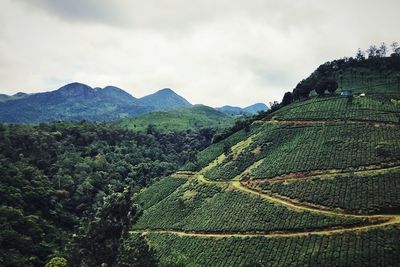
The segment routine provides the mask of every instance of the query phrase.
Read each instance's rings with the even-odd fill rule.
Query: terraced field
[[[297,125],[293,126],[285,125],[277,126],[273,124],[258,128],[259,132],[252,135],[252,141],[249,145],[238,150],[232,148],[219,163],[205,171],[205,177],[214,180],[226,180],[233,179],[251,166],[251,170],[245,175],[254,178],[271,178],[275,176],[296,172],[303,172],[315,170],[342,169],[391,162],[400,159],[400,133],[396,127],[390,126],[372,126],[364,124],[346,124],[341,123],[325,125]]]
[[[345,97],[337,97],[315,98],[284,107],[274,114],[273,118],[279,120],[333,120],[366,121],[377,122],[398,123],[400,114],[400,105],[395,105],[389,101],[384,101],[368,97],[354,97],[351,104],[349,104],[349,99]]]
[[[339,112],[326,112],[330,117],[314,117],[302,114],[298,118],[279,110],[271,120],[254,122],[247,131],[242,130],[199,153],[196,162],[198,171],[180,171],[168,179],[167,185],[163,185],[163,180],[142,192],[136,197],[144,203],[144,212],[132,230],[131,235],[144,235],[159,257],[161,264],[188,266],[348,266],[397,266],[400,261],[400,194],[400,128],[394,120],[376,115],[383,111],[398,113],[394,103],[382,107],[369,102],[363,104],[371,106],[371,113],[362,113],[363,105],[357,107],[349,120],[341,115],[348,107],[340,104],[341,99],[332,98],[321,104],[313,103],[318,109],[323,110],[333,107]],[[156,198],[151,196],[164,186],[168,189],[168,193]]]
[[[323,176],[306,177],[309,179],[296,179],[288,180],[286,179],[262,183],[254,183],[253,188],[267,191],[304,202],[312,203],[358,213],[400,213],[400,167],[394,167],[380,170],[364,171],[358,173],[332,174]]]

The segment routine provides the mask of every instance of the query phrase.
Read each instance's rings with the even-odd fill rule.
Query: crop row
[[[225,238],[217,239],[213,238],[181,237],[171,235],[149,234],[147,239],[159,258],[162,265],[178,266],[351,266],[398,266],[400,259],[400,241],[398,243],[399,229],[392,227],[384,229],[374,230],[361,233],[347,233],[336,235],[317,236],[313,235],[300,237],[270,238]]]
[[[222,162],[204,173],[208,179],[218,180],[231,179],[244,171],[260,159],[259,165],[251,169],[250,174],[251,178],[266,178],[288,173],[315,170],[338,169],[357,167],[361,165],[379,164],[396,160],[400,158],[400,131],[395,127],[376,127],[364,125],[343,124],[323,126],[287,126],[260,131],[253,139],[251,144],[244,148],[238,153],[229,152]]]
[[[380,164],[400,159],[400,132],[398,128],[380,127],[374,127],[362,125],[348,125],[336,125],[321,127],[306,127],[300,130],[290,129],[286,129],[281,132],[282,138],[286,140],[284,144],[273,150],[267,155],[258,167],[254,168],[251,172],[252,178],[265,178],[293,172],[301,172],[313,170],[320,170],[354,168],[365,165]],[[298,131],[294,138],[292,131]]]
[[[271,191],[290,198],[331,207],[344,209],[354,212],[379,212],[377,213],[388,212],[397,213],[400,209],[400,171],[396,171],[372,176],[357,176],[353,175],[344,177],[339,177],[328,179],[318,179],[299,181],[289,183],[261,184],[262,189]]]
[[[390,122],[399,122],[398,116],[400,112],[400,106],[389,102],[382,102],[378,100],[367,97],[355,97],[350,105],[348,103],[348,99],[344,97],[330,97],[321,99],[317,98],[302,102],[283,108],[275,113],[274,117],[281,120],[306,120],[337,119],[364,120]]]
[[[140,204],[145,209],[149,208],[163,199],[169,195],[174,191],[181,185],[187,181],[183,179],[168,177],[163,177],[158,181],[147,187],[138,193],[138,194],[135,198],[135,202]]]
[[[288,126],[279,127],[271,125],[264,125],[261,131],[252,136],[251,142],[245,147],[243,147],[238,151],[232,148],[226,153],[226,157],[221,163],[205,172],[205,176],[209,179],[216,180],[229,180],[240,174],[255,162],[267,156],[272,151],[285,143],[287,139],[293,138],[298,131],[287,131]],[[283,130],[286,135],[281,135]],[[303,128],[297,128],[301,131]]]
[[[182,167],[182,170],[186,170],[193,171],[198,170],[208,165],[212,161],[220,155],[224,153],[224,148],[232,146],[241,140],[246,138],[250,135],[256,130],[257,126],[251,127],[251,131],[246,131],[243,129],[233,134],[227,138],[217,143],[213,144],[205,149],[197,153],[196,157],[195,162],[191,162]]]
[[[241,232],[264,231],[292,230],[315,229],[334,226],[354,225],[364,223],[363,219],[353,218],[345,218],[321,215],[308,212],[293,211],[283,206],[268,202],[258,197],[231,190],[225,190],[221,187],[213,186],[203,186],[196,184],[183,186],[172,194],[155,205],[145,211],[134,227],[136,229],[162,229],[191,230],[213,232]]]

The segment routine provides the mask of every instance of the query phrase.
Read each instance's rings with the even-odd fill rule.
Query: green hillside
[[[355,61],[345,60],[325,63],[291,92],[287,92],[281,103],[272,106],[271,110],[238,120],[206,106],[195,106],[111,122],[97,123],[87,121],[42,123],[34,125],[0,124],[0,218],[0,266],[44,266],[50,262],[68,262],[68,266],[329,266],[398,266],[400,261],[400,95],[396,78],[400,73],[399,57]],[[100,90],[83,87],[57,93],[76,93],[78,99],[83,94]],[[109,96],[117,92],[123,98],[123,93],[115,87],[102,92]],[[341,89],[351,90],[352,94],[341,96]],[[321,84],[332,90],[321,90]],[[221,128],[215,135],[215,128]]]
[[[226,128],[233,124],[234,118],[207,106],[198,105],[192,107],[168,111],[166,112],[154,112],[136,117],[126,118],[116,122],[116,126],[138,131],[144,131],[151,125],[161,131],[182,131],[190,129],[197,129],[209,127],[218,128]]]
[[[254,120],[251,124],[199,152],[194,159],[169,178],[162,180],[143,190],[136,196],[139,203],[143,203],[143,213],[131,230],[131,236],[144,236],[162,265],[195,266],[331,266],[397,266],[400,261],[400,243],[398,237],[400,233],[400,123],[399,92],[393,83],[382,83],[386,72],[379,75],[365,74],[369,82],[382,85],[357,89],[361,75],[353,69],[351,78],[347,76],[348,70],[341,71],[343,87],[351,86],[355,96],[343,97],[338,94],[300,99]],[[363,92],[367,96],[357,96]]]

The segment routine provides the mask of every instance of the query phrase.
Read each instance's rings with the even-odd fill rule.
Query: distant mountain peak
[[[27,94],[23,92],[18,92],[12,96],[18,97],[22,97],[27,96]]]
[[[269,109],[268,106],[263,103],[257,103],[244,108],[243,108],[232,106],[227,105],[222,107],[216,108],[218,110],[227,114],[232,115],[246,115],[257,114],[258,111],[265,111]]]
[[[68,84],[67,84],[59,88],[58,90],[60,90],[75,89],[80,88],[88,88],[92,89],[93,88],[83,83],[77,82],[73,82]]]
[[[254,104],[244,108],[243,110],[250,113],[255,114],[260,111],[265,111],[269,109],[267,105],[263,103],[256,103]]]
[[[154,93],[138,99],[137,103],[141,105],[153,107],[152,108],[157,111],[162,111],[192,106],[186,99],[176,93],[170,88],[164,88]]]
[[[109,85],[101,89],[104,90],[109,90],[120,91],[124,91],[124,90],[118,87]]]
[[[176,92],[170,88],[164,88],[159,90],[155,93],[163,93],[172,94],[176,94]]]

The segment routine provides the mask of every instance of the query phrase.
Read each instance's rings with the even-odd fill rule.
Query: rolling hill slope
[[[234,118],[218,111],[210,107],[199,105],[197,105],[192,107],[168,111],[153,112],[136,117],[126,118],[116,122],[115,125],[132,130],[139,131],[145,131],[149,125],[152,125],[160,131],[184,131],[190,129],[199,129],[208,127],[219,128],[225,128],[233,124]]]
[[[190,107],[191,105],[186,99],[182,97],[175,93],[172,89],[168,88],[164,88],[152,94],[142,97],[135,102],[140,106],[149,107],[154,111],[164,111],[179,108]]]
[[[227,105],[222,107],[216,108],[217,110],[227,114],[235,116],[236,115],[254,115],[258,113],[256,112],[262,111],[266,111],[269,109],[268,106],[263,103],[258,103],[242,108],[233,106],[229,106]]]
[[[144,204],[144,212],[132,229],[131,235],[144,235],[158,256],[161,264],[175,264],[187,266],[326,266],[334,264],[340,266],[396,266],[400,260],[400,243],[398,237],[400,233],[400,126],[397,119],[400,114],[398,93],[389,85],[378,89],[364,97],[354,96],[350,102],[347,97],[332,96],[295,102],[267,115],[262,119],[199,152],[195,160],[174,175],[162,181],[163,185],[157,183],[142,191],[136,196],[138,201]],[[162,186],[169,189],[163,194]]]

